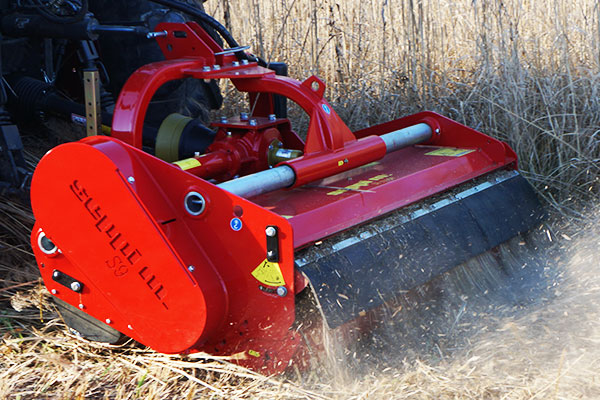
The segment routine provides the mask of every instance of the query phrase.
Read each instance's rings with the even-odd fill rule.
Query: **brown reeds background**
[[[0,204],[0,399],[201,399],[210,398],[295,399],[561,399],[600,397],[600,298],[597,214],[594,204],[599,192],[600,160],[600,8],[594,0],[384,0],[370,1],[348,0],[213,0],[204,5],[212,15],[224,22],[241,44],[250,44],[254,52],[267,60],[288,62],[291,76],[301,79],[315,73],[328,84],[327,98],[353,130],[426,109],[433,110],[506,141],[519,153],[521,168],[557,217],[540,234],[547,239],[537,253],[548,278],[548,292],[539,301],[498,307],[493,304],[473,307],[473,298],[461,298],[462,306],[447,310],[452,316],[447,329],[423,329],[422,343],[437,341],[438,335],[463,336],[442,349],[429,350],[416,344],[410,356],[398,351],[396,365],[350,371],[344,362],[304,375],[266,378],[215,359],[163,355],[127,344],[117,348],[86,342],[68,333],[56,315],[38,276],[27,239],[33,220],[27,208],[6,198]],[[296,129],[306,129],[306,117],[292,109]],[[235,108],[240,98],[232,96],[229,105]],[[232,91],[231,85],[223,85],[225,96]],[[552,244],[554,251],[541,251]]]
[[[353,130],[424,110],[437,111],[469,126],[507,141],[519,154],[523,171],[551,205],[563,211],[577,212],[572,199],[592,200],[600,187],[598,183],[600,152],[598,133],[600,128],[599,71],[600,54],[599,5],[593,0],[562,1],[558,0],[526,1],[509,0],[381,0],[377,1],[339,0],[225,0],[205,3],[210,13],[225,23],[240,43],[251,45],[254,52],[268,61],[284,61],[289,63],[291,75],[301,80],[315,73],[328,84],[327,97]]]

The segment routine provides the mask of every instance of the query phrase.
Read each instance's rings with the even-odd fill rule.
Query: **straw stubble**
[[[27,208],[7,199],[0,203],[0,303],[0,397],[10,399],[152,398],[353,399],[501,399],[596,398],[600,396],[600,328],[599,239],[597,211],[592,205],[599,191],[600,71],[600,8],[593,0],[560,1],[380,0],[376,1],[252,0],[208,1],[206,8],[230,27],[234,36],[267,60],[289,62],[292,77],[320,76],[328,85],[326,96],[353,130],[427,109],[437,111],[469,126],[506,141],[519,153],[521,168],[556,216],[529,241],[516,239],[500,250],[500,258],[516,277],[515,287],[508,286],[497,258],[487,255],[402,297],[385,311],[392,323],[380,326],[374,337],[350,349],[341,347],[334,334],[327,337],[329,350],[326,367],[283,377],[264,377],[204,354],[186,357],[158,354],[130,343],[117,347],[87,342],[67,332],[40,281],[28,242],[33,219]],[[307,119],[297,108],[291,111],[294,125],[301,134],[306,128]],[[226,100],[234,107],[240,107],[237,96]],[[533,277],[539,278],[533,289],[526,283]],[[222,87],[227,96],[232,86]]]

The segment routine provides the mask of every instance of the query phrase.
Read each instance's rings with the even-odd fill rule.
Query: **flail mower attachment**
[[[516,155],[506,144],[434,113],[424,112],[352,133],[323,98],[325,85],[314,76],[301,83],[246,60],[241,49],[222,50],[196,23],[179,24],[165,23],[155,29],[166,34],[157,38],[167,60],[142,67],[134,73],[123,88],[115,108],[111,137],[93,136],[54,148],[39,162],[30,191],[36,222],[31,241],[46,287],[54,294],[68,324],[86,337],[115,344],[124,335],[160,352],[184,354],[201,351],[216,355],[234,355],[237,362],[268,374],[283,371],[306,346],[295,317],[296,294],[311,289],[329,328],[336,328],[364,315],[405,289],[410,289],[532,227],[543,215],[532,189],[518,173]],[[165,82],[181,78],[230,79],[239,91],[248,92],[253,113],[212,123],[215,132],[177,113],[166,118],[151,146],[156,156],[142,150],[148,143],[143,134],[144,115],[153,93]],[[292,131],[289,121],[273,114],[279,95],[297,102],[311,117],[305,142]]]

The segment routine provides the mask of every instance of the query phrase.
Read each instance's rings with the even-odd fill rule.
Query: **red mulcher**
[[[195,23],[158,25],[157,40],[168,60],[144,66],[131,75],[116,103],[111,137],[93,136],[52,149],[37,165],[30,194],[36,221],[31,240],[44,282],[55,297],[68,324],[87,338],[113,343],[125,335],[160,352],[184,354],[203,351],[214,355],[236,355],[236,362],[267,374],[281,372],[301,356],[305,345],[295,316],[296,296],[310,289],[329,328],[342,326],[377,308],[400,291],[414,287],[532,227],[543,215],[533,191],[517,171],[517,156],[505,143],[428,111],[352,133],[323,97],[326,85],[313,75],[302,83],[248,61],[242,48],[224,50]],[[249,93],[251,113],[213,123],[215,132],[180,114],[170,114],[158,131],[152,155],[145,148],[143,126],[147,107],[155,91],[165,82],[185,78],[205,80],[230,79],[238,90]],[[305,142],[292,131],[289,120],[275,116],[276,103],[283,97],[293,100],[311,117]]]

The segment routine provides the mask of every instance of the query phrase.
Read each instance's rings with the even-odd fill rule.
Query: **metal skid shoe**
[[[69,306],[79,333],[112,343],[123,334],[164,353],[206,352],[215,355],[229,355],[238,363],[265,373],[278,373],[305,357],[308,343],[300,333],[303,323],[296,317],[296,297],[310,290],[329,328],[350,325],[401,291],[422,284],[435,276],[537,224],[543,214],[532,189],[518,173],[516,155],[506,144],[434,113],[425,112],[352,133],[322,96],[326,87],[316,76],[299,83],[238,56],[240,49],[223,50],[197,24],[164,24],[155,28],[167,34],[156,38],[168,61],[146,65],[134,73],[123,88],[115,108],[111,137],[95,136],[59,146],[42,158],[33,177],[31,196],[36,221],[31,240],[43,279],[53,295]],[[155,90],[167,81],[188,77],[199,79],[230,79],[239,90],[249,93],[254,114],[222,119],[211,126],[215,130],[195,129],[191,120],[176,116],[158,132],[156,154],[169,154],[166,161],[142,151],[142,126],[148,104]],[[288,120],[274,116],[274,95],[285,96],[300,105],[312,117],[305,142],[293,132]],[[197,147],[183,149],[186,143],[203,143]],[[192,153],[183,160],[173,156]]]

